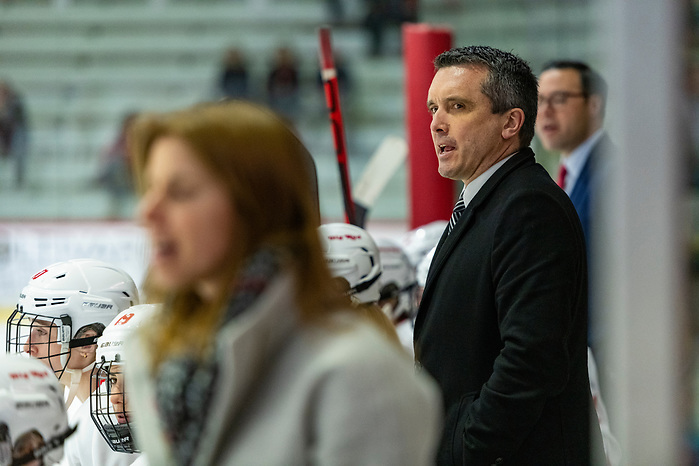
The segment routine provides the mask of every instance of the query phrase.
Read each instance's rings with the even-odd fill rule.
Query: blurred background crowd
[[[179,1],[147,0],[112,3],[80,0],[7,0],[0,4],[0,78],[13,97],[2,104],[3,130],[10,124],[15,135],[11,153],[4,149],[0,167],[1,217],[16,219],[131,219],[133,204],[121,169],[119,133],[123,122],[131,112],[169,110],[205,100],[239,96],[270,104],[292,120],[316,159],[322,192],[322,211],[328,218],[341,218],[342,208],[333,146],[318,70],[317,27],[332,24],[352,176],[358,176],[372,152],[387,134],[404,135],[404,73],[401,52],[401,23],[415,21],[446,25],[454,30],[455,43],[482,43],[513,50],[530,62],[534,70],[552,57],[573,56],[595,65],[601,64],[597,27],[600,20],[593,2],[583,0],[489,1],[424,0],[417,9],[417,2],[404,0],[306,0],[291,2],[273,0]],[[406,218],[405,171],[401,169],[376,206],[375,217],[397,220]]]

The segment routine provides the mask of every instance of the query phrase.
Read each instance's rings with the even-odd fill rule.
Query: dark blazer
[[[442,236],[430,268],[415,327],[414,341],[417,361],[441,386],[446,412],[446,422],[438,465],[589,465],[590,395],[586,355],[587,309],[587,277],[585,243],[581,226],[570,199],[553,181],[545,169],[536,163],[533,152],[528,148],[511,157],[482,187],[449,236]]]
[[[604,134],[591,149],[590,153],[570,194],[570,198],[578,214],[588,246],[588,270],[592,270],[591,263],[593,255],[589,253],[595,232],[593,215],[595,215],[595,196],[600,193],[604,178],[609,172],[609,164],[613,149],[613,145],[607,134]],[[605,329],[596,323],[601,319],[595,315],[594,309],[590,309],[588,317],[588,345],[593,351],[599,367],[603,368],[606,364],[601,358],[602,354],[599,350],[600,341],[605,337]]]
[[[590,154],[581,171],[570,195],[570,198],[577,212],[581,222],[585,236],[589,245],[591,230],[590,225],[594,199],[594,195],[598,190],[602,175],[605,171],[604,168],[607,163],[607,154],[612,148],[612,144],[608,136],[604,134],[592,148]]]

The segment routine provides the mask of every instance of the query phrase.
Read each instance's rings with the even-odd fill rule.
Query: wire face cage
[[[70,357],[70,337],[72,325],[70,317],[66,315],[58,317],[33,313],[24,312],[22,306],[17,306],[8,319],[6,327],[6,350],[10,353],[24,353],[42,361],[53,370],[57,377],[61,378]]]
[[[98,429],[113,451],[125,453],[137,453],[141,451],[136,447],[132,433],[132,425],[125,397],[122,365],[118,359],[114,361],[98,361],[93,368],[91,379],[90,409],[92,418]]]

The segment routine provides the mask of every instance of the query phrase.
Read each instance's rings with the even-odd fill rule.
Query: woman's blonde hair
[[[317,230],[320,222],[317,198],[317,188],[311,156],[298,138],[278,116],[264,107],[244,101],[229,101],[199,105],[171,113],[143,115],[134,122],[129,131],[129,149],[139,187],[143,190],[143,175],[152,145],[159,137],[172,136],[180,138],[188,144],[199,159],[228,189],[231,202],[239,219],[236,234],[235,256],[231,258],[228,273],[231,284],[245,260],[262,246],[271,246],[282,250],[297,284],[296,302],[304,320],[315,320],[345,302],[336,289],[325,263]],[[174,351],[205,350],[218,325],[227,296],[221,296],[213,303],[204,303],[191,288],[165,293],[147,279],[144,288],[149,302],[164,302],[164,328],[149,338],[156,365]]]

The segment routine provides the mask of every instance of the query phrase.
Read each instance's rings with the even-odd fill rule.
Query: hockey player
[[[106,262],[90,259],[75,259],[50,265],[34,275],[20,294],[17,307],[7,320],[7,350],[11,352],[21,352],[38,359],[52,369],[67,391],[65,397],[69,423],[74,426],[82,419],[89,419],[89,403],[85,403],[90,395],[90,374],[95,362],[96,343],[106,325],[121,311],[138,303],[138,290],[132,278],[120,268]],[[85,426],[79,424],[77,433],[66,444],[65,464],[81,464],[69,461],[82,448],[91,448],[79,442],[94,428],[88,420]]]
[[[36,360],[18,355],[0,354],[0,466],[34,466],[54,464],[59,461],[63,455],[63,442],[73,433],[74,429],[69,428],[60,384],[47,367]]]
[[[379,305],[382,269],[381,260],[378,246],[370,234],[365,230],[355,225],[343,223],[328,223],[320,226],[319,231],[327,265],[333,275],[338,281],[342,290],[350,297],[357,310],[374,322],[382,332],[394,343],[402,344],[397,334],[390,317],[384,313]]]
[[[413,355],[413,323],[417,309],[416,294],[417,288],[415,267],[411,263],[400,243],[392,239],[380,236],[376,241],[379,250],[382,267],[382,274],[379,280],[380,286],[380,296],[378,304],[389,317],[394,325],[400,340],[403,346],[409,354]]]
[[[90,415],[97,429],[93,436],[93,444],[101,444],[106,442],[114,453],[107,456],[103,448],[92,448],[90,464],[109,466],[111,458],[119,458],[118,464],[129,464],[133,465],[145,463],[135,442],[132,430],[133,419],[125,392],[124,370],[126,341],[130,334],[150,321],[160,306],[153,304],[140,304],[121,312],[107,326],[97,343],[97,360],[92,372],[90,402]]]
[[[416,267],[424,257],[432,248],[436,246],[443,233],[448,221],[444,220],[436,220],[416,228],[404,233],[400,238],[400,242],[412,264]]]

